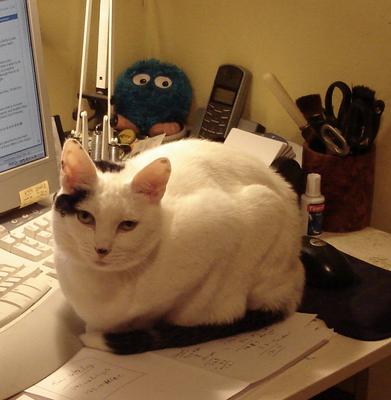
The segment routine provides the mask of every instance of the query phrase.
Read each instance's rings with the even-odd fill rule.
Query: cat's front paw
[[[84,345],[84,346],[105,351],[110,351],[110,349],[105,343],[104,337],[103,336],[101,332],[93,331],[89,331],[79,336],[80,339]]]

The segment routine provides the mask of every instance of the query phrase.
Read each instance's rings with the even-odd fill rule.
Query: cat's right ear
[[[158,203],[164,195],[171,172],[171,165],[168,159],[163,157],[157,159],[145,167],[135,175],[131,184],[132,192],[144,195],[151,203]]]
[[[61,185],[65,193],[72,193],[79,189],[90,189],[96,182],[97,178],[97,174],[95,166],[88,154],[82,147],[79,142],[73,139],[69,139],[64,143],[61,160]]]

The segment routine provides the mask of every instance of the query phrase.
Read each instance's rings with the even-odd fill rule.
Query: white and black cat
[[[296,194],[281,176],[257,160],[217,143],[194,139],[188,139],[167,144],[145,152],[121,165],[104,162],[93,163],[77,141],[69,140],[65,143],[62,156],[61,189],[55,199],[53,210],[53,226],[55,241],[55,262],[62,290],[75,311],[87,324],[86,334],[81,337],[85,345],[121,353],[134,353],[168,347],[189,345],[263,327],[285,318],[295,311],[301,300],[304,283],[304,271],[299,258],[301,242],[300,217]]]

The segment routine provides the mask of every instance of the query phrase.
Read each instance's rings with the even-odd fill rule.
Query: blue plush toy
[[[173,64],[165,63],[155,59],[151,59],[137,62],[125,70],[117,79],[114,92],[114,105],[118,118],[117,129],[133,129],[137,134],[153,136],[164,132],[168,135],[177,133],[183,128],[189,113],[192,97],[192,90],[189,80],[183,71]]]

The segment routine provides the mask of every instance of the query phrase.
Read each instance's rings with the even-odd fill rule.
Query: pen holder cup
[[[304,173],[317,173],[321,175],[321,189],[322,193],[325,197],[325,209],[323,217],[323,230],[333,232],[348,232],[362,229],[366,227],[370,224],[374,186],[375,154],[375,145],[371,147],[370,151],[364,154],[356,155],[349,155],[344,157],[321,153],[314,151],[305,143],[303,146],[303,162],[302,164]]]

